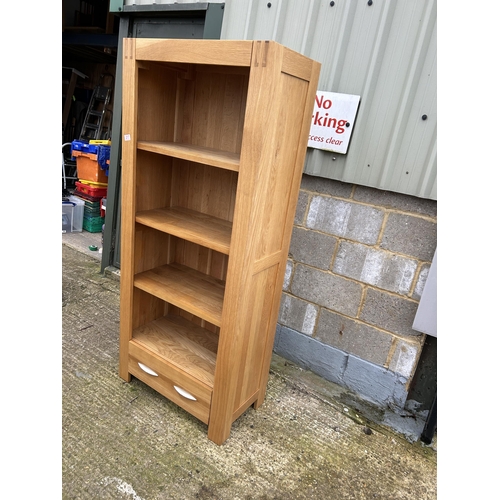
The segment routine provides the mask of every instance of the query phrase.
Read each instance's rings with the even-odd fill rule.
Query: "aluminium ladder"
[[[109,112],[108,105],[111,99],[112,87],[108,87],[100,84],[94,88],[87,110],[81,131],[79,139],[88,141],[93,140],[108,139],[110,134],[110,130],[106,130],[103,135],[103,129],[106,113]],[[104,75],[101,75],[100,82],[101,84]],[[102,136],[106,134],[106,138]]]

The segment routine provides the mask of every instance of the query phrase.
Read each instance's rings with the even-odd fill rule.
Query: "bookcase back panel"
[[[225,73],[219,67],[216,72],[210,72],[204,67],[202,71],[195,71],[193,79],[184,81],[185,87],[182,92],[183,100],[179,103],[182,107],[176,115],[182,116],[182,125],[180,118],[177,125],[182,126],[180,142],[236,153],[240,153],[243,130],[244,114],[246,103],[248,87],[248,75]]]
[[[134,339],[161,357],[168,360],[170,364],[187,371],[196,371],[199,380],[211,387],[213,386],[213,382],[218,339],[216,335],[207,334],[206,330],[186,321],[178,316],[169,315],[146,325],[134,332]]]
[[[170,207],[172,172],[172,158],[145,151],[139,150],[137,152],[136,187],[136,211],[167,207]]]
[[[232,171],[211,167],[201,164],[179,160],[173,160],[173,184],[175,188],[172,192],[172,206],[179,206],[191,209],[229,221],[233,220],[238,174]]]
[[[178,89],[177,72],[173,71],[167,67],[156,64],[146,68],[148,69],[139,69],[137,120],[137,139],[140,140],[146,138],[151,141],[173,141],[175,132],[175,113]]]
[[[167,234],[148,227],[141,224],[135,224],[135,240],[134,257],[135,263],[134,270],[134,274],[149,270],[167,264],[172,260],[171,253],[171,237]]]
[[[136,170],[136,212],[145,210],[175,206],[186,208],[229,221],[233,221],[238,176],[237,172],[212,167],[197,163],[176,159],[138,149],[137,156],[139,166]]]
[[[227,272],[228,256],[200,245],[178,238],[158,230],[136,223],[136,229],[135,248],[134,252],[135,262],[134,275],[164,265],[173,263],[183,265],[219,280],[225,281]]]
[[[174,306],[169,303],[169,315],[179,316],[189,321],[194,325],[202,327],[207,330],[218,335],[220,331],[220,327],[217,326],[186,311]]]
[[[172,237],[172,261],[178,264],[184,265],[220,280],[225,280],[227,271],[227,263],[228,257],[225,255],[202,246],[178,238]]]
[[[134,329],[151,322],[158,318],[165,316],[168,312],[168,304],[162,300],[144,291],[134,287],[133,294],[133,301],[132,328]]]
[[[218,336],[220,328],[190,313],[138,288],[134,288],[133,313],[133,323],[132,328],[136,329],[165,316],[178,316],[187,320],[196,327],[201,327],[208,331],[213,333]],[[214,346],[211,350],[216,353],[217,349]],[[199,341],[202,345],[204,343]]]
[[[176,142],[196,145],[239,154],[241,149],[246,101],[248,89],[249,69],[218,66],[209,67],[184,64],[177,65],[177,69],[167,64],[155,64],[147,63],[145,69],[139,69],[137,120],[137,140]]]

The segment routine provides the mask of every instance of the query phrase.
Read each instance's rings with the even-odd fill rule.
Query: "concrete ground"
[[[88,250],[91,243],[99,247],[101,235],[83,232],[63,235],[62,264],[62,499],[192,500],[337,499],[437,499],[437,441],[426,447],[420,440],[409,440],[382,423],[361,403],[338,387],[274,355],[272,363],[266,400],[258,410],[250,408],[233,424],[230,438],[220,447],[207,439],[207,426],[136,379],[126,384],[118,375],[119,302],[119,272],[100,272],[100,253]]]

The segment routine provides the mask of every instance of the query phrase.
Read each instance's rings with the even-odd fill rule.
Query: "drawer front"
[[[208,424],[212,392],[211,388],[193,378],[188,374],[172,365],[132,340],[129,344],[129,358],[128,367],[129,373],[148,385],[178,405],[203,422]]]

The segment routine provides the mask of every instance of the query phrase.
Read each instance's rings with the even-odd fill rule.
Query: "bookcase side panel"
[[[284,48],[276,43],[256,42],[252,63],[240,164],[239,179],[222,325],[217,366],[211,415],[208,437],[226,433],[227,406],[232,409],[232,418],[241,414],[243,403],[256,399],[256,406],[261,403],[264,395],[272,348],[293,216],[306,147],[307,131],[303,126],[308,112],[311,117],[314,98],[306,70],[302,70],[300,78],[282,71]],[[287,65],[296,71],[299,65],[292,66],[288,57]]]
[[[274,287],[268,298],[270,305],[268,321],[266,327],[261,330],[261,339],[264,344],[259,376],[260,393],[254,405],[257,409],[264,401],[280,304],[287,258],[305,158],[311,119],[321,64],[285,49],[281,77],[282,96],[288,96],[280,101],[279,110],[283,134],[278,134],[278,161],[280,172],[276,174],[277,186],[274,192],[280,192],[281,202],[274,206],[274,199],[262,213],[264,218],[259,225],[262,229],[261,234],[260,254],[254,264],[255,273],[267,265],[274,265],[273,260],[279,255],[275,278]],[[279,144],[282,136],[287,138],[286,147]],[[269,234],[274,234],[275,238],[270,238]]]
[[[133,291],[134,245],[135,189],[135,179],[137,116],[137,69],[135,59],[135,39],[123,39],[123,73],[122,82],[123,104],[122,127],[124,136],[122,143],[121,229],[121,265],[120,288],[120,348],[119,371],[120,377],[129,382],[131,377],[128,372],[128,343],[132,336],[133,320],[132,314],[133,308]]]
[[[274,300],[277,294],[281,297],[281,290],[276,288],[276,281],[279,269],[278,263],[255,274],[247,284],[247,292],[240,302],[241,311],[240,320],[235,327],[239,330],[234,334],[243,339],[239,347],[240,351],[235,352],[235,358],[245,360],[237,364],[238,370],[236,374],[236,394],[233,411],[233,419],[239,415],[241,406],[253,396],[255,400],[260,392],[262,361],[265,357],[265,352],[267,348],[266,335],[269,329]]]
[[[273,117],[277,124],[269,133],[269,137],[266,145],[269,149],[269,153],[265,155],[265,160],[260,163],[259,182],[257,190],[254,212],[255,224],[258,232],[254,241],[255,248],[254,259],[259,260],[283,250],[286,243],[283,238],[286,227],[288,211],[288,206],[298,194],[291,190],[295,172],[295,162],[300,140],[302,116],[309,82],[282,73],[280,79],[279,93],[287,98],[280,98],[274,109]]]
[[[277,271],[273,298],[269,300],[272,305],[269,315],[267,330],[262,339],[265,343],[264,354],[261,360],[260,383],[260,392],[254,407],[258,408],[264,401],[271,360],[277,321],[278,317],[289,246],[292,232],[306,152],[311,119],[321,66],[318,62],[310,60],[304,61],[303,56],[297,56],[298,61],[293,66],[303,77],[305,68],[310,68],[307,77],[308,83],[304,103],[301,109],[296,111],[301,111],[302,116],[297,114],[293,119],[297,120],[295,129],[298,134],[294,156],[290,155],[285,159],[286,163],[290,162],[290,168],[292,175],[289,181],[288,201],[283,222],[283,227],[281,247],[281,256]],[[284,78],[284,82],[288,85],[301,87],[299,78]],[[285,55],[290,53],[285,50]],[[300,66],[300,70],[296,69]]]
[[[282,51],[280,45],[254,42],[244,122],[242,145],[229,262],[219,343],[219,347],[208,433],[209,438],[217,443],[223,442],[229,435],[234,415],[242,412],[241,402],[245,401],[249,404],[253,403],[247,399],[252,395],[244,394],[251,386],[242,386],[242,365],[246,364],[249,355],[246,348],[253,340],[244,322],[248,312],[248,306],[252,309],[253,294],[257,291],[252,286],[253,262],[255,258],[255,239],[259,232],[256,222],[260,204],[265,201],[263,197],[269,194],[268,190],[260,193],[262,166],[270,163],[274,155],[270,148],[270,140],[275,123],[272,119],[278,97],[277,85],[280,71]]]

